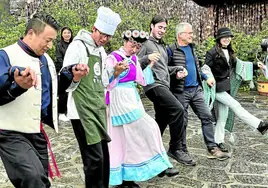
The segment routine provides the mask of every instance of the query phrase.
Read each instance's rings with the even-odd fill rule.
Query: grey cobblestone
[[[261,136],[258,132],[253,130],[236,118],[234,130],[232,134],[226,133],[226,139],[232,153],[232,158],[225,161],[211,160],[206,157],[207,152],[202,135],[200,122],[194,114],[190,110],[189,117],[189,124],[187,132],[187,140],[190,153],[194,157],[198,165],[194,167],[182,165],[171,159],[174,166],[180,170],[180,175],[170,178],[165,177],[161,178],[156,177],[146,182],[139,183],[142,188],[261,188],[268,187],[268,138]],[[56,178],[52,181],[52,188],[84,188],[84,177],[81,158],[76,140],[70,123],[66,123],[60,122],[59,134],[54,133],[49,127],[45,128],[50,138],[57,162],[62,175],[62,179]],[[268,97],[260,96],[253,92],[249,95],[240,94],[238,98],[242,105],[259,118],[268,120]],[[9,182],[1,161],[0,162],[0,188],[13,188],[12,184]],[[147,99],[143,99],[147,112],[153,116],[154,111],[151,103]],[[166,149],[169,141],[168,129],[163,138]],[[231,135],[234,139],[234,142],[229,142]]]

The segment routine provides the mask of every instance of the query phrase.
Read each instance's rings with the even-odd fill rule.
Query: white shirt
[[[222,47],[222,50],[227,60],[228,64],[229,64],[230,57],[229,54],[228,49],[223,49]]]

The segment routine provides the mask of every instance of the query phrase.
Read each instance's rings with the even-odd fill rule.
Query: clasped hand
[[[80,81],[82,77],[86,76],[89,72],[89,68],[88,65],[84,64],[79,64],[75,65],[72,69],[73,76],[73,80],[74,82],[78,82]]]
[[[37,87],[38,83],[37,81],[37,77],[35,71],[30,68],[31,67],[26,67],[23,71],[19,71],[18,67],[17,69],[16,67],[14,74],[14,79],[17,84],[22,88],[24,89],[28,89],[32,87],[32,86]]]
[[[188,74],[188,72],[184,67],[183,70],[177,72],[176,77],[177,79],[181,79],[187,76]]]
[[[265,65],[261,62],[257,62],[257,66],[260,68],[264,70],[265,69]]]
[[[154,51],[154,52],[148,55],[148,58],[150,62],[156,62],[160,59],[160,55],[161,56],[159,52]]]
[[[115,69],[114,75],[115,79],[117,77],[123,72],[129,68],[129,65],[127,61],[123,60],[124,61],[121,61],[115,65],[114,69]]]
[[[208,78],[206,81],[209,86],[212,87],[213,87],[215,83],[215,79],[213,78]]]

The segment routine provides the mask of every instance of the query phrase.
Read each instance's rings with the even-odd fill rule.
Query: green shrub
[[[9,8],[9,4],[8,0],[0,0],[0,12],[7,12],[8,6]]]
[[[22,20],[16,20],[18,19],[14,16],[11,16],[4,12],[0,13],[0,48],[2,48],[11,44],[17,41],[18,39],[18,38],[22,37],[25,30],[25,20],[21,19]]]
[[[196,52],[197,56],[199,59],[201,65],[203,65],[204,64],[206,52],[210,49],[215,45],[215,41],[213,37],[209,37],[208,39],[204,41],[200,44],[196,46]]]
[[[61,26],[67,26],[71,28],[75,36],[79,30],[83,28],[90,31],[95,21],[98,7],[101,5],[98,1],[78,0],[68,0],[70,1],[60,0],[54,1],[48,0],[44,0],[41,5],[40,10],[52,15],[59,22]],[[127,4],[122,0],[108,1],[109,7],[120,14],[122,21],[117,30],[113,38],[107,46],[105,47],[108,53],[119,48],[122,44],[121,33],[127,29],[141,29],[149,32],[149,25],[153,16],[157,14],[157,9],[152,9],[146,12],[142,12],[132,4]],[[233,47],[238,58],[248,61],[256,61],[255,54],[256,56],[256,50],[260,48],[261,39],[268,38],[268,20],[265,20],[262,24],[262,31],[255,35],[249,35],[239,32],[234,32]],[[26,21],[23,19],[19,20],[13,16],[1,11],[0,14],[0,48],[16,42],[18,38],[23,36]],[[215,44],[213,36],[197,45],[197,54],[203,64],[206,52]],[[172,44],[175,40],[175,25],[179,22],[178,18],[170,18],[167,32],[164,39],[167,44]],[[55,47],[54,47],[48,52],[53,59],[55,58]]]

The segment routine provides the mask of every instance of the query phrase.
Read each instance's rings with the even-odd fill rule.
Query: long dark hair
[[[68,43],[71,43],[73,39],[73,33],[71,29],[68,27],[66,26],[62,28],[61,31],[61,41],[64,42],[64,39],[62,35],[63,31],[67,29],[68,30],[71,32],[71,37]]]

